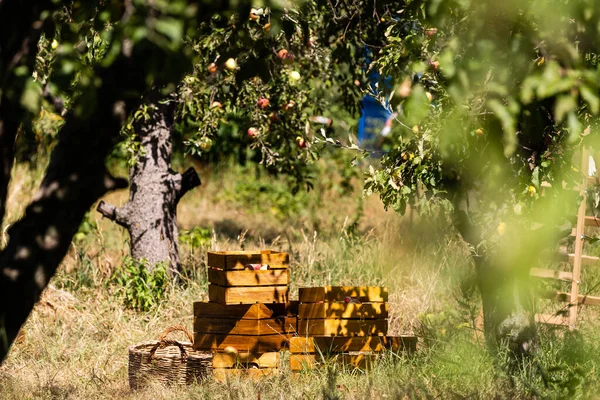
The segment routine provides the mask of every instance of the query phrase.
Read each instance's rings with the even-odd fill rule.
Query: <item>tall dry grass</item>
[[[600,388],[597,372],[600,351],[594,341],[594,323],[574,337],[548,332],[539,356],[519,370],[507,373],[498,360],[491,358],[475,332],[475,319],[480,305],[474,282],[474,272],[466,247],[443,223],[421,220],[411,222],[383,209],[377,197],[363,198],[359,188],[342,193],[334,174],[311,194],[289,199],[282,182],[262,177],[248,178],[249,174],[235,166],[212,174],[203,170],[204,185],[183,198],[178,210],[181,229],[189,240],[182,241],[183,283],[170,286],[165,300],[148,313],[125,309],[109,279],[126,254],[128,237],[120,228],[91,212],[65,260],[24,327],[23,334],[0,369],[0,398],[89,399],[116,398],[143,399],[205,398],[210,399],[314,399],[455,398],[590,397]],[[279,374],[257,381],[237,377],[221,384],[211,379],[185,389],[156,386],[137,392],[129,391],[127,379],[127,347],[131,344],[157,337],[166,326],[181,324],[192,327],[192,302],[207,300],[206,251],[212,249],[226,250],[259,248],[283,249],[291,254],[292,297],[297,296],[297,287],[319,285],[386,285],[390,292],[390,330],[392,334],[412,333],[421,336],[421,346],[416,356],[408,359],[389,354],[369,372],[339,370],[333,367],[292,375],[285,364],[285,353]],[[40,176],[16,165],[9,200],[9,224],[20,215]],[[257,204],[248,205],[253,193],[239,193],[259,186],[266,191]],[[120,205],[127,201],[126,190],[106,196],[111,203]],[[270,202],[269,195],[277,196],[278,202]]]

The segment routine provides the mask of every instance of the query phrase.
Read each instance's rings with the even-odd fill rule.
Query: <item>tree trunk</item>
[[[537,337],[534,319],[529,272],[530,263],[529,259],[534,259],[541,249],[533,248],[515,248],[512,254],[487,254],[485,250],[478,250],[478,254],[472,255],[475,264],[478,284],[482,299],[484,322],[484,336],[488,347],[492,354],[497,354],[500,349],[507,349],[514,355],[520,356],[525,355],[532,351],[536,343]],[[485,235],[480,226],[471,219],[471,214],[477,206],[477,196],[475,192],[466,190],[462,188],[453,199],[455,208],[453,218],[453,225],[459,232],[464,240],[474,249],[480,249],[479,245],[484,242]]]
[[[172,276],[177,276],[180,266],[178,248],[178,233],[176,213],[178,202],[185,193],[201,183],[194,169],[190,168],[183,174],[178,174],[171,169],[173,112],[173,106],[155,101],[149,108],[150,117],[135,125],[136,135],[143,148],[135,165],[130,171],[130,192],[129,201],[122,207],[118,208],[101,201],[97,209],[102,215],[114,221],[129,231],[131,256],[137,260],[145,260],[150,271],[159,263],[164,263],[168,268]]]
[[[41,33],[42,23],[40,16],[42,12],[52,7],[51,2],[46,1],[0,0],[0,222],[3,219],[6,207],[6,200],[14,156],[14,144],[18,129],[25,113],[21,103],[20,97],[16,95],[22,93],[26,83],[31,76],[21,74],[17,76],[13,73],[17,67],[26,68],[31,73],[34,67],[38,41]]]
[[[484,334],[488,348],[495,354],[500,349],[508,349],[512,355],[521,356],[529,354],[534,348],[536,340],[536,332],[534,319],[528,271],[523,274],[517,269],[510,269],[503,265],[499,266],[484,257],[474,257],[477,272],[478,284],[482,297],[484,320]]]

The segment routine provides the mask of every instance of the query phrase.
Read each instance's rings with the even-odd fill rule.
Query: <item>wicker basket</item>
[[[186,385],[210,376],[212,369],[212,353],[193,350],[192,345],[193,339],[191,333],[183,326],[174,326],[166,329],[158,339],[129,346],[129,382],[131,389],[138,389],[150,382],[159,382],[165,384],[177,384]],[[168,334],[178,331],[184,332],[190,340],[190,343],[167,339]]]

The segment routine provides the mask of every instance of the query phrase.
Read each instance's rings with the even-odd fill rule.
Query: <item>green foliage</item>
[[[210,228],[195,227],[190,230],[179,230],[179,242],[182,244],[187,245],[193,248],[199,248],[211,243],[212,232]]]
[[[168,272],[164,265],[158,264],[150,271],[145,260],[139,261],[127,256],[123,261],[123,263],[115,272],[112,278],[113,285],[116,285],[116,294],[121,297],[126,307],[130,307],[139,311],[148,311],[158,306],[165,296],[169,280]]]
[[[305,211],[310,201],[310,195],[302,190],[295,194],[290,191],[290,184],[284,181],[276,182],[269,182],[263,179],[246,179],[238,182],[231,192],[225,196],[239,204],[244,204],[247,210],[253,213],[268,212],[281,223],[287,221],[292,217],[296,217]]]

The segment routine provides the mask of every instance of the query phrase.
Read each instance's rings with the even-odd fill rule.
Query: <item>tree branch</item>
[[[176,180],[179,180],[179,184],[175,186],[177,191],[176,196],[176,203],[189,191],[196,187],[201,185],[201,181],[197,173],[193,167],[191,167],[182,174],[177,174]]]
[[[107,203],[103,201],[100,201],[97,207],[97,210],[102,216],[107,218],[121,226],[127,229],[128,225],[128,220],[127,215],[122,209],[115,206]]]

